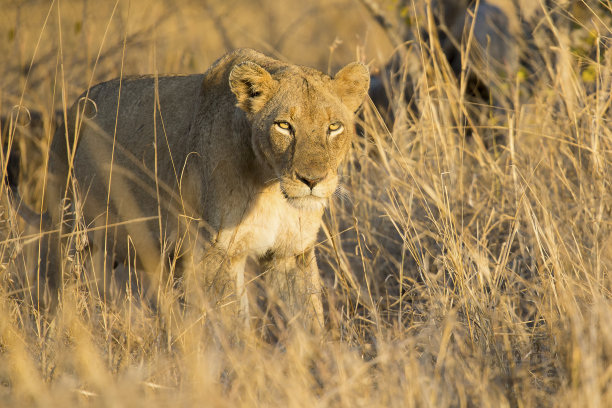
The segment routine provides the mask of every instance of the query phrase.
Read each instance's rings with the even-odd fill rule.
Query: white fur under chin
[[[288,197],[286,198],[289,203],[296,208],[300,210],[313,211],[319,211],[325,208],[327,204],[327,199],[322,198],[310,195],[302,197]]]

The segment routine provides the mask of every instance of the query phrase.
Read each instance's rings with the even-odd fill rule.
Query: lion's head
[[[229,77],[230,87],[237,99],[237,106],[246,112],[251,124],[251,140],[253,151],[262,164],[271,168],[280,182],[281,191],[290,203],[299,208],[321,208],[338,187],[338,167],[347,152],[354,133],[354,115],[362,103],[369,87],[369,72],[366,66],[360,63],[352,63],[344,67],[332,78],[313,69],[293,66],[280,69],[272,73],[254,62],[242,62],[233,68]]]

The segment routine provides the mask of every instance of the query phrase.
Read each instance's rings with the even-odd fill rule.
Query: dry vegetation
[[[466,95],[463,79],[453,77],[434,37],[421,38],[413,111],[396,112],[396,124],[389,133],[370,104],[365,107],[361,124],[366,136],[354,141],[353,154],[343,170],[343,182],[352,197],[331,203],[317,251],[325,283],[328,328],[322,336],[276,327],[274,343],[258,334],[227,334],[208,326],[206,316],[191,324],[164,319],[133,302],[103,302],[83,277],[84,261],[74,250],[68,254],[75,277],[66,285],[56,312],[40,313],[33,294],[40,233],[24,227],[7,204],[7,189],[1,186],[0,275],[0,406],[318,406],[442,406],[612,406],[612,123],[610,119],[612,99],[611,2],[599,0],[580,8],[554,4],[554,12],[543,16],[524,60],[532,61],[500,90],[510,103],[503,109],[490,109]],[[22,192],[32,207],[39,203],[44,176],[44,152],[51,134],[51,117],[89,85],[125,73],[201,72],[227,49],[247,45],[289,61],[331,71],[357,57],[377,65],[390,55],[391,47],[365,8],[353,1],[276,2],[267,0],[183,2],[132,0],[111,1],[5,1],[0,14],[0,112],[8,116],[15,104],[42,113],[40,127],[11,125],[1,142],[20,147],[22,159]]]

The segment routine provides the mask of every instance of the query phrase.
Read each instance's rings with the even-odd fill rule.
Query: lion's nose
[[[296,178],[305,184],[311,189],[312,189],[325,177],[304,176],[297,173],[296,174]]]

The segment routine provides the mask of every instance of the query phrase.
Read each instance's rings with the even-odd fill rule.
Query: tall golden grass
[[[226,333],[202,320],[171,324],[135,302],[103,302],[84,280],[67,286],[54,313],[40,311],[34,293],[41,230],[25,227],[8,203],[7,189],[1,186],[0,275],[0,406],[351,406],[488,406],[553,406],[612,407],[612,121],[612,63],[611,42],[610,1],[595,1],[599,14],[573,15],[574,9],[559,5],[540,21],[541,38],[526,53],[534,63],[500,90],[512,105],[494,110],[466,95],[463,81],[453,76],[434,37],[421,41],[419,78],[413,78],[416,110],[396,113],[396,124],[390,132],[370,103],[365,106],[360,124],[364,131],[342,171],[343,183],[351,197],[331,202],[316,251],[325,284],[327,330],[321,335],[274,326],[274,342],[259,333]],[[388,57],[392,49],[365,9],[352,1],[278,2],[149,2],[140,0],[109,2],[57,1],[8,2],[0,16],[0,112],[10,114],[15,104],[43,114],[39,130],[12,123],[3,135],[2,144],[18,145],[22,158],[21,192],[32,208],[39,206],[44,176],[45,149],[52,134],[51,117],[90,85],[118,75],[122,63],[126,74],[202,72],[229,47],[251,46],[276,56],[326,71],[358,57],[370,62]],[[69,260],[77,277],[88,265],[72,251]],[[555,24],[576,17],[576,21],[561,27]],[[390,98],[403,92],[397,86]]]

